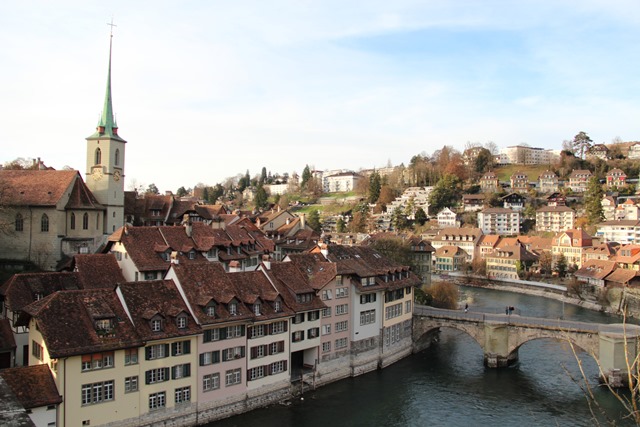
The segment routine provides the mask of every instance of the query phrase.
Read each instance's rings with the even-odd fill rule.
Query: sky
[[[19,158],[39,158],[58,170],[66,166],[86,172],[86,138],[95,131],[104,100],[109,54],[109,23],[113,18],[112,99],[120,134],[126,141],[125,190],[155,184],[162,192],[203,183],[210,186],[247,171],[254,177],[265,167],[271,173],[301,173],[306,165],[319,170],[349,169],[354,170],[405,164],[416,154],[431,153],[446,144],[462,151],[468,142],[494,142],[499,148],[524,143],[537,147],[560,149],[563,142],[583,130],[597,143],[610,143],[616,136],[625,141],[640,141],[640,4],[637,0],[433,1],[388,0],[152,1],[3,1],[0,8],[0,136],[3,163]]]

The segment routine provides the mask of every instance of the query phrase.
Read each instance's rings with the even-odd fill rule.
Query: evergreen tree
[[[312,210],[309,214],[307,224],[315,231],[319,233],[321,232],[321,224],[319,212],[318,210]]]
[[[416,210],[415,215],[415,222],[419,225],[421,226],[425,224],[427,220],[427,216],[424,210],[421,207]]]
[[[261,173],[260,179],[259,181],[259,185],[261,186],[266,182],[267,176],[267,172],[266,167],[263,167]]]
[[[567,262],[566,258],[563,253],[561,253],[556,261],[555,270],[558,274],[560,278],[564,277],[567,271]]]
[[[206,185],[203,189],[202,198],[205,202],[206,203],[208,203],[209,197],[209,187],[206,187]]]
[[[338,233],[342,233],[346,232],[346,225],[344,219],[341,217],[337,219],[336,226],[336,230]]]
[[[429,196],[429,202],[432,213],[436,213],[446,207],[450,207],[457,204],[461,197],[462,187],[462,182],[458,176],[446,174],[437,182]]]
[[[397,206],[392,213],[391,221],[393,226],[395,230],[401,230],[407,228],[408,224],[407,218],[403,209]]]
[[[254,200],[255,207],[258,209],[262,209],[267,207],[268,205],[268,196],[266,192],[262,186],[259,186],[256,192],[256,194]]]
[[[588,225],[594,225],[599,223],[604,219],[604,215],[602,206],[603,190],[598,178],[595,175],[590,178],[585,195],[585,208]]]
[[[376,203],[380,195],[381,187],[381,180],[380,176],[377,172],[373,172],[370,177],[369,182],[369,198],[368,196],[369,203],[373,204]]]
[[[304,188],[306,188],[306,186],[309,181],[312,177],[312,175],[310,169],[308,165],[306,165],[302,173],[301,187]]]
[[[585,132],[581,131],[574,138],[572,142],[572,146],[574,154],[578,154],[581,159],[583,160],[586,153],[592,146],[593,142],[589,136]]]

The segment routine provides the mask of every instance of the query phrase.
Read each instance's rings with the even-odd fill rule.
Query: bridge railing
[[[516,326],[541,327],[556,329],[569,330],[590,333],[597,333],[601,331],[608,331],[613,332],[620,331],[620,326],[563,320],[557,319],[550,319],[531,317],[525,317],[517,315],[483,313],[479,312],[465,312],[461,310],[454,310],[440,309],[426,306],[416,305],[414,308],[414,315],[426,316],[435,318],[455,320],[462,320],[478,322],[491,322],[504,323]]]

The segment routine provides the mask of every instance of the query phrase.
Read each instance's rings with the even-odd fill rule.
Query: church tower
[[[113,36],[111,31],[110,38],[109,61],[106,91],[102,113],[94,134],[86,138],[87,143],[86,166],[86,184],[100,203],[106,207],[106,215],[102,225],[104,234],[110,234],[124,225],[124,181],[125,151],[126,141],[118,135],[118,127],[113,115],[111,85],[111,63],[112,41]]]

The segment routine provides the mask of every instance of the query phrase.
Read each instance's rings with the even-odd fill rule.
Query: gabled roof
[[[586,260],[581,268],[573,274],[577,277],[590,278],[602,280],[612,272],[617,269],[617,265],[614,261],[602,260],[595,260]]]
[[[82,181],[77,171],[73,170],[66,171],[44,170],[0,170],[0,205],[5,206],[55,206],[62,199],[66,192],[70,192],[75,184],[77,180]],[[78,197],[83,192],[78,189]],[[80,187],[86,188],[83,183]]]
[[[25,313],[36,320],[38,328],[42,334],[51,358],[59,358],[90,353],[120,349],[130,347],[141,346],[143,343],[130,321],[115,292],[109,289],[84,290],[56,292],[24,308]],[[96,328],[96,321],[105,318],[112,318],[114,326],[111,333],[99,333]],[[150,291],[146,298],[152,297]]]
[[[65,272],[44,272],[42,273],[28,273],[14,274],[4,283],[0,289],[0,293],[4,298],[5,303],[8,308],[14,312],[18,312],[39,298],[43,298],[58,291],[65,290],[74,290],[83,289],[79,275],[75,273]]]
[[[169,262],[162,259],[160,255],[154,251],[156,247],[163,246],[168,246],[158,227],[150,226],[131,227],[125,226],[118,230],[109,237],[109,241],[114,242],[120,242],[124,245],[129,257],[135,265],[138,270],[142,272],[149,271],[167,270],[169,266]]]
[[[173,280],[155,280],[157,281],[130,282],[119,285],[118,289],[121,293],[138,335],[145,341],[171,338],[196,334],[200,332],[200,328],[192,317],[186,304],[179,292]],[[156,315],[164,319],[162,330],[158,332],[151,331],[150,322]],[[187,327],[182,329],[177,326],[176,318],[184,312],[188,318]]]
[[[559,213],[566,212],[574,212],[572,208],[568,207],[565,205],[562,205],[558,206],[544,206],[540,208],[537,209],[536,212],[555,212]]]
[[[554,171],[546,170],[539,175],[539,179],[556,179],[558,178]]]
[[[503,236],[497,235],[481,235],[479,240],[478,242],[478,246],[489,247],[495,247],[498,243],[502,237]]]
[[[115,285],[126,281],[118,264],[114,254],[75,254],[72,261],[73,270],[78,274],[81,284],[84,289],[107,288],[113,289]]]
[[[629,285],[631,281],[637,278],[637,271],[633,270],[618,268],[605,277],[605,283],[608,285],[615,285],[620,286]]]
[[[518,243],[513,245],[506,245],[495,248],[492,253],[488,254],[486,258],[496,258],[507,259],[515,261],[532,262],[538,260],[538,257],[533,253],[527,250],[524,245]]]
[[[4,352],[9,351],[16,349],[16,344],[14,336],[8,318],[3,318],[5,319],[0,319],[0,352]]]
[[[287,256],[288,260],[298,267],[298,269],[307,275],[310,286],[317,290],[321,289],[332,281],[337,274],[337,265],[328,261],[322,254],[316,253],[307,253],[305,254],[291,254]]]
[[[240,297],[240,293],[231,279],[230,275],[239,273],[226,273],[221,263],[208,263],[188,266],[180,264],[172,264],[171,269],[174,271],[197,320],[202,325],[247,319],[251,319],[251,310],[245,307]],[[238,301],[237,315],[231,316],[227,310],[226,305],[234,299]],[[208,316],[205,311],[205,307],[212,302],[215,302],[215,317]]]
[[[18,367],[0,370],[0,377],[2,377],[18,400],[25,409],[30,409],[52,405],[56,405],[62,402],[62,398],[58,391],[52,374],[48,366],[44,364]]]
[[[575,169],[571,172],[570,177],[571,178],[577,178],[581,175],[591,176],[593,174],[588,170],[575,170]]]
[[[466,257],[468,253],[458,246],[446,245],[440,247],[436,249],[436,257],[440,257],[444,258],[449,257],[456,257],[454,256],[462,257],[462,256]]]
[[[306,276],[298,269],[296,265],[290,262],[275,262],[271,264],[271,268],[265,272],[283,299],[286,305],[296,312],[325,309],[327,307],[316,294],[315,290],[309,283]],[[304,303],[298,302],[297,295],[313,294],[311,301]]]
[[[279,299],[286,303],[281,305],[281,310],[276,312],[272,304],[262,304],[259,316],[252,312],[252,319],[256,321],[292,316],[294,313],[287,302],[287,298],[283,296],[278,289],[277,285],[272,283],[263,271],[250,271],[252,272],[229,273],[229,278],[235,285],[239,292],[240,298],[245,304],[252,305],[259,301],[271,303]]]

